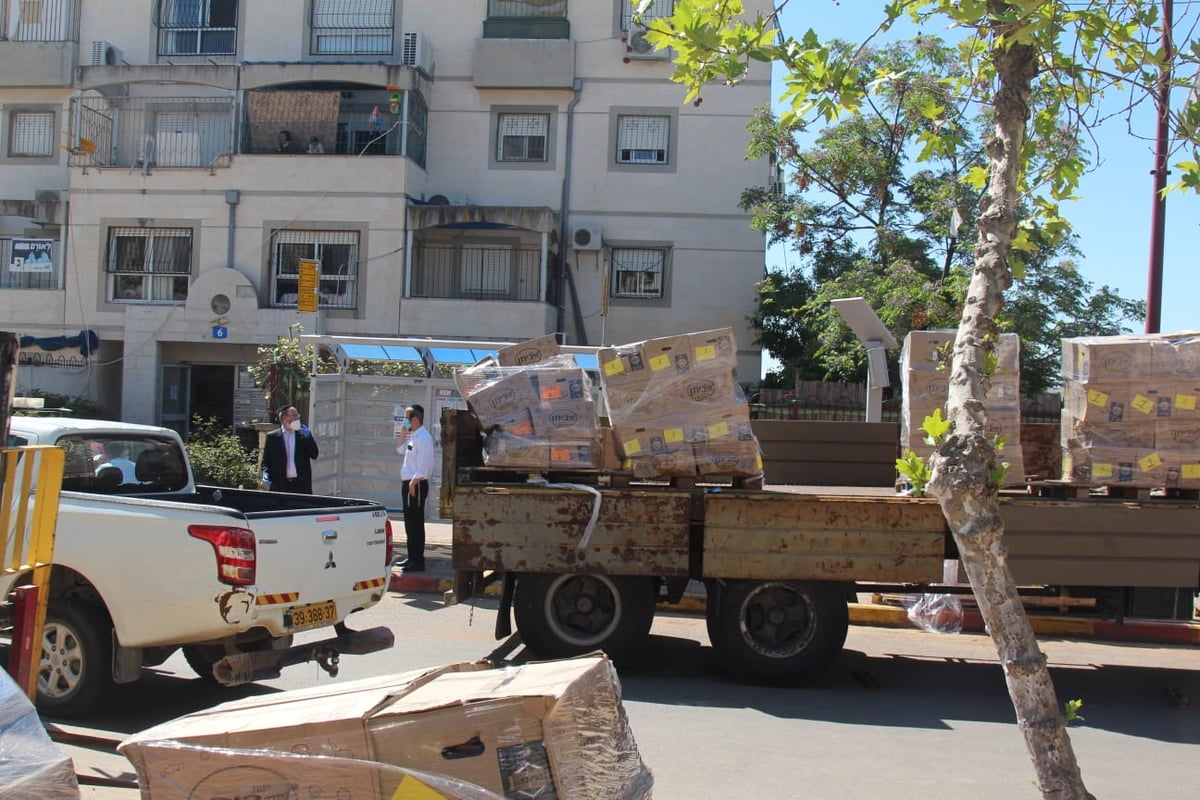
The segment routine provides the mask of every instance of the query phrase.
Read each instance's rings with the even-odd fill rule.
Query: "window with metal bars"
[[[611,252],[611,297],[646,299],[661,299],[663,295],[663,279],[667,250],[663,248],[613,248]]]
[[[158,40],[158,55],[163,56],[204,55],[232,55],[236,53],[236,46],[238,19],[238,0],[159,0],[157,12]]]
[[[55,111],[15,111],[10,113],[10,125],[8,155],[12,157],[33,158],[50,158],[56,155],[56,136]]]
[[[109,275],[109,297],[113,302],[134,303],[166,303],[183,301],[187,298],[192,259],[192,230],[187,228],[153,228],[113,227],[109,229],[106,269]]]
[[[355,309],[356,305],[359,231],[348,231],[277,230],[272,235],[272,305],[276,307],[296,307],[298,298],[301,259],[318,261],[318,306],[324,308]]]
[[[643,12],[641,17],[644,21],[672,16],[674,12],[674,0],[654,0]],[[633,24],[633,17],[639,0],[621,0],[622,7],[621,14],[621,30],[628,31]]]
[[[462,256],[460,272],[460,290],[464,296],[487,296],[506,297],[511,293],[512,248],[506,246],[465,244],[462,248]]]
[[[311,50],[314,55],[353,54],[391,54],[393,50],[394,0],[313,0],[310,20],[311,34]]]
[[[567,7],[567,0],[488,0],[488,17],[510,17],[514,18],[537,17],[566,17]]]
[[[616,162],[623,164],[667,164],[669,159],[670,116],[622,115],[618,117],[616,144]]]
[[[547,158],[547,135],[549,124],[549,114],[526,114],[502,113],[497,115],[498,127],[496,140],[497,144],[496,160],[507,162],[545,162]]]

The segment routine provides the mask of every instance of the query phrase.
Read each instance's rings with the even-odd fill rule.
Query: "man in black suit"
[[[311,460],[318,458],[319,450],[309,428],[301,423],[299,413],[293,405],[280,411],[280,428],[267,434],[263,449],[263,464],[265,481],[269,491],[295,493],[312,494],[312,481]]]

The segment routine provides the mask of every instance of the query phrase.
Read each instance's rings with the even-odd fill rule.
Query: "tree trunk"
[[[1032,81],[1036,73],[1035,50],[1024,44],[993,51],[998,80],[993,131],[987,145],[990,161],[988,188],[981,199],[974,269],[954,347],[947,407],[952,432],[932,457],[933,474],[927,492],[938,498],[957,544],[980,611],[997,648],[1019,724],[1033,763],[1042,797],[1057,800],[1085,800],[1091,796],[1085,788],[1047,668],[1009,571],[999,508],[998,483],[991,477],[997,454],[985,433],[985,399],[989,383],[985,356],[994,349],[998,331],[994,319],[1012,279],[1007,265],[1016,228],[1019,171],[1028,115]],[[992,0],[993,11],[1003,11],[1002,4]]]
[[[13,333],[0,331],[0,447],[7,446],[10,424],[9,420],[14,397],[19,349],[19,337]]]

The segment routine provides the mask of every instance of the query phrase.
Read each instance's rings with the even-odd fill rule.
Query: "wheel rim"
[[[616,631],[624,611],[620,593],[612,582],[604,576],[564,575],[555,579],[546,593],[544,611],[548,626],[561,641],[577,647],[592,647],[601,644]]]
[[[776,658],[792,657],[808,647],[816,633],[816,613],[807,594],[784,582],[762,584],[749,593],[739,609],[739,627],[742,637],[751,649],[765,656]]]
[[[62,623],[47,621],[43,627],[42,648],[39,667],[38,690],[43,696],[51,698],[62,698],[68,696],[75,691],[83,679],[84,661],[84,648],[76,632]]]

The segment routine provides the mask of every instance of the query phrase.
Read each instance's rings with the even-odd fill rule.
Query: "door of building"
[[[164,364],[162,368],[160,413],[160,425],[174,429],[186,440],[190,416],[190,369],[188,365]]]

